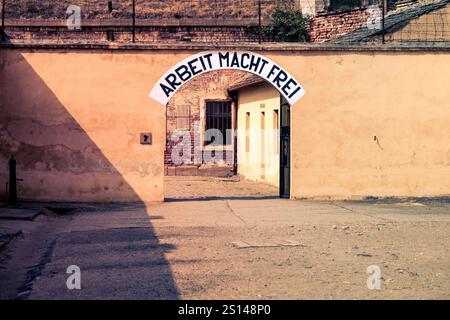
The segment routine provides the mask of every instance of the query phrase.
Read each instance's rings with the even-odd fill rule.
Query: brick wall
[[[194,162],[194,152],[198,155],[201,150],[200,139],[203,139],[203,132],[205,125],[204,117],[205,115],[205,100],[212,100],[216,99],[221,100],[230,98],[227,89],[233,84],[241,81],[251,75],[245,72],[233,70],[223,70],[219,71],[211,71],[195,78],[183,86],[173,97],[168,103],[166,111],[166,130],[167,134],[166,139],[165,166],[170,167],[177,166],[173,163],[172,156],[173,147],[178,143],[171,139],[172,135],[177,129],[177,106],[189,106],[189,130],[191,137],[193,142],[195,134],[199,137],[197,145],[191,145],[191,161]],[[221,157],[225,160],[225,152],[234,152],[232,151],[222,151]],[[219,163],[219,165],[228,166],[224,163]],[[197,122],[199,127],[194,127]],[[200,164],[195,165],[200,167]]]
[[[357,29],[366,25],[369,15],[366,8],[361,8],[343,12],[320,14],[310,21],[310,42],[323,42],[335,39]]]
[[[257,41],[257,35],[253,34],[244,26],[140,26],[136,30],[136,40],[139,42],[181,42],[253,42]],[[18,41],[62,41],[69,42],[92,41],[108,41],[113,40],[119,42],[130,42],[132,38],[131,28],[128,26],[110,27],[106,26],[83,26],[81,31],[71,31],[62,26],[17,26],[7,25],[5,32],[9,38]]]
[[[145,20],[139,21],[136,30],[136,41],[141,42],[252,42],[257,42],[258,35],[249,30],[248,25],[253,21],[242,19],[226,20],[219,22],[210,20],[192,19],[182,23],[189,23],[180,25],[180,21],[174,18],[161,21]],[[130,42],[132,37],[131,32],[131,21],[124,19],[113,20],[85,21],[82,25],[82,30],[76,31],[68,30],[64,20],[53,21],[37,20],[13,20],[9,19],[6,23],[5,31],[9,38],[15,41],[62,41],[69,42],[92,41],[105,41]],[[322,42],[335,39],[352,31],[366,25],[369,15],[366,8],[362,8],[344,12],[321,14],[311,19],[309,29],[311,42]]]

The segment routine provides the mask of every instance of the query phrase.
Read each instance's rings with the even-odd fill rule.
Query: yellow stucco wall
[[[279,128],[279,115],[277,125],[274,129],[274,110],[279,110],[280,104],[280,93],[271,85],[267,83],[255,87],[247,88],[239,91],[238,96],[238,148],[237,152],[238,168],[238,173],[242,175],[247,179],[257,181],[264,181],[276,186],[279,186],[279,133],[277,129]],[[250,128],[246,128],[246,122],[247,112],[249,115],[250,123]],[[249,150],[246,150],[246,140],[247,134],[249,139]],[[264,117],[264,129],[261,128],[261,118]],[[264,108],[260,107],[263,103]]]
[[[311,55],[304,57],[289,57],[284,63],[300,80],[308,93],[292,110],[292,197],[329,198],[359,198],[369,196],[396,196],[400,197],[423,196],[441,196],[450,194],[450,117],[450,55],[427,53],[381,53],[371,54],[345,53],[339,55],[335,54]]]
[[[0,54],[3,67],[1,73],[2,83],[1,104],[2,144],[8,151],[2,150],[1,164],[5,164],[9,153],[15,153],[18,163],[18,175],[25,180],[18,183],[20,197],[29,199],[71,201],[163,201],[163,155],[165,140],[164,107],[148,98],[149,91],[163,69],[170,67],[170,63],[164,64],[159,54],[117,54],[109,52],[94,52],[82,51],[59,52],[51,51],[38,52],[3,50]],[[152,132],[153,145],[140,145],[140,132]],[[7,181],[6,171],[3,167],[0,179]]]
[[[80,51],[12,49],[0,49],[0,133],[1,144],[0,161],[4,167],[10,153],[16,153],[19,158],[19,176],[25,180],[19,183],[22,197],[36,199],[82,201],[155,201],[163,198],[164,107],[148,98],[148,93],[161,75],[176,63],[194,53],[194,51],[118,51],[84,50]],[[305,87],[306,95],[292,108],[292,198],[350,198],[370,196],[437,196],[450,194],[450,89],[448,79],[450,72],[450,55],[446,53],[405,52],[345,52],[267,51],[262,53],[290,72]],[[139,145],[139,134],[142,130],[153,133],[153,146]],[[5,167],[0,170],[0,183],[7,182],[7,173]]]

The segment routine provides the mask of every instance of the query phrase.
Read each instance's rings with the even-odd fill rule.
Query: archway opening
[[[203,74],[193,79],[184,85],[171,97],[166,107],[166,145],[164,157],[165,173],[165,201],[188,200],[240,199],[263,199],[283,197],[289,197],[290,187],[290,170],[289,162],[290,106],[282,95],[270,83],[258,76],[241,70],[215,70]]]
[[[296,103],[306,92],[294,77],[271,60],[256,53],[240,51],[208,51],[189,56],[166,72],[151,90],[150,97],[166,106],[166,130],[165,171],[166,177],[195,177],[238,178],[233,180],[212,180],[213,184],[200,185],[188,182],[180,185],[171,185],[170,181],[165,181],[166,199],[197,199],[290,197],[290,106]],[[241,185],[235,189],[228,187],[218,188],[221,181],[241,181],[263,183],[273,188],[268,194],[259,190],[245,189]],[[186,191],[190,189],[192,194]]]

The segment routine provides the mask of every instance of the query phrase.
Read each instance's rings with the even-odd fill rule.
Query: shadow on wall
[[[0,122],[0,183],[4,186],[8,178],[8,160],[13,153],[17,161],[17,176],[25,180],[18,183],[18,199],[86,202],[107,201],[111,202],[123,200],[140,202],[141,199],[85,132],[21,54],[12,50],[2,50],[0,62],[1,73]],[[1,187],[1,193],[6,192]]]
[[[138,207],[134,212],[147,222],[149,217],[144,203],[133,189],[105,156],[27,61],[18,51],[0,49],[0,185],[4,186],[8,179],[8,160],[13,153],[17,161],[17,176],[25,180],[18,183],[18,191],[19,199],[71,201],[112,201],[125,198],[135,202]],[[65,240],[79,245],[79,265],[86,277],[90,277],[103,287],[97,298],[148,297],[148,292],[153,292],[152,298],[175,299],[179,296],[165,253],[173,248],[167,244],[161,244],[150,222],[148,225],[134,230],[124,229],[102,230],[74,233]],[[125,273],[128,282],[140,284],[133,292],[121,292],[110,279],[124,277]],[[90,250],[89,243],[96,240],[111,243],[104,254]],[[140,258],[132,264],[126,264],[126,258],[131,253]],[[87,298],[90,293],[88,289],[81,292],[79,298]],[[0,196],[3,200],[5,189],[1,186]],[[47,298],[58,298],[57,291]],[[60,287],[62,297],[68,289]],[[131,246],[130,252],[122,249],[127,245]],[[55,262],[58,261],[58,245],[55,250],[56,256]]]

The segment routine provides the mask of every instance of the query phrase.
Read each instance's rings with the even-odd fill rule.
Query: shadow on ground
[[[56,230],[60,228],[70,230],[71,220],[66,217],[62,224],[50,219],[64,219],[56,217],[48,217],[40,221],[33,221],[38,227],[31,233],[24,232],[24,238],[9,248],[11,257],[0,269],[0,280],[3,298],[15,298],[19,293],[21,299],[31,298],[44,299],[98,298],[103,299],[142,298],[177,299],[179,295],[165,253],[171,249],[170,245],[160,243],[145,209],[133,210],[133,218],[124,218],[117,226],[70,232]],[[54,197],[76,201],[91,201],[92,195],[104,202],[115,201],[119,195],[146,208],[142,200],[67,109],[57,96],[19,50],[11,49],[0,49],[0,158],[0,182],[3,187],[8,178],[7,161],[13,153],[18,162],[18,175],[25,180],[19,184],[19,197],[45,200]],[[67,268],[70,264],[81,267],[83,289],[76,292],[70,291],[66,288]],[[126,228],[129,219],[146,219],[138,228]],[[124,282],[129,283],[132,290],[127,290],[121,286]],[[106,226],[109,221],[108,215],[101,215]],[[10,222],[2,220],[0,227]],[[44,190],[54,190],[49,194]],[[45,281],[52,278],[58,281]],[[93,211],[98,211],[92,206]]]
[[[55,247],[51,255],[51,262],[46,269],[42,272],[31,293],[30,298],[37,299],[179,299],[178,290],[174,282],[169,263],[165,257],[165,253],[175,248],[169,244],[161,244],[158,238],[153,232],[151,228],[136,227],[86,231],[77,231],[62,234],[58,236]],[[67,290],[66,282],[69,275],[64,272],[71,264],[79,267],[81,271],[81,290]]]

